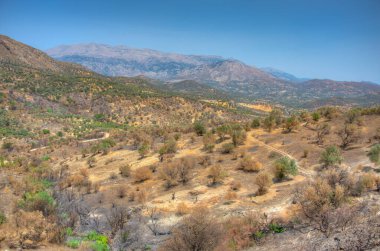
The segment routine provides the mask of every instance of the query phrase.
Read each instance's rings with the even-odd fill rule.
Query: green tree
[[[251,127],[254,128],[259,128],[260,126],[260,119],[259,118],[255,118],[252,120]]]
[[[313,121],[318,122],[319,121],[321,116],[320,113],[316,112],[314,112],[313,114],[312,112],[312,117]]]
[[[140,153],[141,158],[143,158],[149,153],[150,147],[148,143],[143,143],[138,149],[139,155]]]
[[[375,144],[377,145],[372,146],[368,154],[368,156],[371,162],[372,162],[376,165],[380,165],[380,144]]]
[[[231,129],[229,125],[222,125],[218,127],[217,126],[216,131],[221,141],[224,141],[226,136],[226,135],[230,133]]]
[[[284,156],[276,161],[275,166],[275,175],[278,180],[282,180],[286,178],[290,175],[296,175],[298,172],[298,168],[296,163],[294,159],[290,159],[289,157]]]
[[[198,136],[201,136],[206,133],[206,129],[204,124],[200,121],[196,121],[193,126],[194,130]]]
[[[299,123],[298,119],[296,115],[292,115],[292,116],[286,119],[284,124],[283,127],[286,132],[289,133],[291,132],[298,127]]]
[[[343,160],[340,150],[335,146],[330,146],[326,148],[324,152],[322,152],[320,159],[320,163],[325,167],[332,166],[338,164],[340,164]]]

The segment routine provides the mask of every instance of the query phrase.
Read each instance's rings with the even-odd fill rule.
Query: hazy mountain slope
[[[182,70],[192,68],[204,64],[219,62],[223,60],[221,57],[211,56],[206,56],[184,55],[172,53],[168,53],[147,49],[137,49],[124,46],[113,46],[98,44],[81,44],[77,45],[56,47],[47,51],[50,56],[62,61],[79,63],[94,71],[105,75],[114,76],[131,76],[144,75],[148,77],[169,80],[175,78]]]
[[[161,85],[161,90],[166,90],[171,91],[176,93],[180,93],[184,95],[192,98],[211,99],[223,99],[228,100],[226,99],[230,99],[233,97],[231,95],[223,91],[195,81],[191,80],[183,80],[185,81],[171,82]]]
[[[307,80],[308,79],[300,78],[299,78],[291,74],[274,68],[269,67],[260,68],[260,69],[266,72],[274,77],[284,80],[294,82],[302,82]]]
[[[176,82],[186,80],[194,80],[198,84],[203,84],[228,93],[232,96],[254,101],[272,102],[294,107],[308,107],[316,104],[347,105],[370,105],[380,103],[380,86],[375,84],[354,82],[342,82],[330,80],[310,80],[300,79],[290,74],[270,68],[261,69],[247,65],[237,60],[226,59],[214,56],[196,56],[162,52],[146,49],[136,49],[123,46],[113,46],[94,44],[82,44],[79,45],[62,46],[46,51],[52,56],[60,60],[78,63],[96,72],[111,76],[135,76],[140,75],[165,81]],[[197,93],[197,88],[192,89],[187,86],[182,91]],[[187,84],[195,84],[194,81]]]

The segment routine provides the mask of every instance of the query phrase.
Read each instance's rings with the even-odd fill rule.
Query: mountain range
[[[330,80],[301,79],[289,74],[270,68],[260,69],[246,64],[241,61],[214,56],[183,55],[172,53],[166,53],[148,49],[135,49],[124,46],[113,46],[94,44],[87,44],[60,46],[49,50],[45,53],[5,36],[0,36],[0,61],[29,67],[45,71],[60,73],[72,73],[76,75],[91,75],[98,74],[100,78],[115,77],[126,77],[139,76],[140,80],[135,79],[132,81],[165,91],[198,98],[232,99],[245,102],[264,102],[282,105],[292,108],[314,108],[325,105],[374,105],[380,103],[380,85],[363,82],[346,82]],[[49,89],[55,89],[52,85]]]
[[[58,60],[68,62],[78,63],[98,73],[110,76],[134,76],[143,75],[150,78],[161,80],[161,85],[180,81],[181,90],[192,89],[195,82],[219,90],[248,101],[254,101],[275,102],[283,105],[310,108],[320,104],[339,105],[345,104],[356,105],[368,105],[380,103],[380,86],[372,83],[309,79],[299,78],[291,74],[271,68],[259,68],[251,66],[237,60],[214,56],[185,55],[173,53],[167,53],[149,49],[136,49],[124,46],[114,46],[90,43],[86,44],[60,46],[46,51],[49,55]],[[187,82],[184,80],[192,80]]]

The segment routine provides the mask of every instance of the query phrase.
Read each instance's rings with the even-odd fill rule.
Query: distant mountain
[[[147,49],[137,49],[124,46],[113,46],[98,44],[81,44],[61,46],[48,50],[47,53],[58,60],[69,62],[78,63],[98,73],[110,76],[145,76],[163,81],[157,83],[174,82],[181,83],[182,91],[191,92],[200,94],[199,90],[200,86],[213,88],[229,95],[250,101],[272,102],[294,107],[313,107],[317,104],[323,104],[322,100],[326,100],[326,103],[341,105],[343,101],[350,105],[370,105],[380,103],[380,86],[375,84],[354,82],[342,82],[330,80],[315,80],[301,79],[291,74],[271,68],[265,68],[261,69],[247,65],[240,61],[214,56],[185,55],[173,53],[168,53]],[[180,82],[186,80],[191,80],[196,82]],[[179,88],[174,84],[171,88]],[[205,90],[208,96],[210,90]],[[189,87],[195,85],[193,89]]]
[[[80,45],[61,46],[48,50],[47,53],[54,58],[62,61],[78,63],[96,72],[110,76],[133,76],[144,75],[151,78],[155,78],[163,80],[169,80],[175,78],[181,71],[201,65],[223,61],[223,58],[215,56],[204,56],[184,55],[172,53],[166,53],[148,49],[136,49],[124,46],[112,46],[100,44],[78,44]]]
[[[166,90],[182,94],[191,98],[204,99],[209,99],[226,100],[234,98],[229,94],[221,90],[212,87],[205,84],[200,83],[193,80],[185,80],[183,81],[173,82],[169,82],[161,85],[161,90]]]
[[[302,82],[308,80],[304,78],[299,78],[291,74],[274,68],[268,67],[263,67],[265,68],[260,68],[260,69],[277,78],[288,81],[295,82]]]

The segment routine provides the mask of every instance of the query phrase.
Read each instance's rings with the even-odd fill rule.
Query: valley
[[[164,54],[156,51],[92,44],[73,47],[67,46],[48,51],[55,59],[36,49],[1,35],[0,44],[0,249],[71,250],[156,250],[160,251],[199,250],[375,250],[380,244],[380,106],[380,87],[376,84],[325,80],[296,80],[291,76],[282,74],[281,78],[240,62],[213,56],[187,56],[176,54]],[[149,74],[158,65],[163,68]]]

